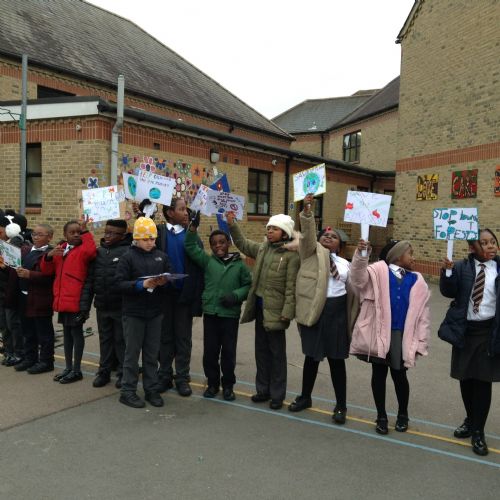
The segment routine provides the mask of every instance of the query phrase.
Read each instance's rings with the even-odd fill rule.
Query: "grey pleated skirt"
[[[402,344],[403,332],[400,330],[391,330],[391,338],[389,351],[385,359],[374,356],[370,356],[370,358],[366,355],[357,355],[358,359],[368,362],[387,365],[394,370],[401,370],[405,369],[402,354]]]

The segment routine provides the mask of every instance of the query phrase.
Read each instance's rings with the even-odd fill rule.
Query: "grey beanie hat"
[[[397,243],[391,248],[387,254],[386,259],[385,258],[387,264],[391,264],[398,260],[411,246],[411,243],[407,240],[402,240]]]

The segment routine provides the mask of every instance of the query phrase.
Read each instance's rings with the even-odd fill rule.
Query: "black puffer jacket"
[[[129,316],[147,318],[152,318],[162,313],[163,296],[165,292],[166,287],[156,287],[152,293],[144,289],[138,289],[136,285],[140,277],[157,275],[161,273],[172,272],[172,268],[166,254],[156,249],[147,252],[134,245],[119,259],[116,274],[117,286],[122,295],[122,313]]]
[[[91,304],[93,297],[95,308],[103,310],[119,310],[122,305],[122,297],[117,285],[116,271],[121,257],[128,251],[132,242],[132,236],[129,232],[122,241],[112,246],[106,246],[103,238],[97,252],[96,258],[89,267],[87,279],[81,295],[86,297],[86,303]]]
[[[476,276],[474,258],[473,253],[467,258],[454,264],[452,276],[446,278],[444,269],[441,271],[440,284],[440,291],[443,296],[453,299],[447,312],[446,316],[439,329],[438,334],[439,338],[459,348],[463,348],[465,344],[465,334],[467,326],[467,313],[469,302]],[[495,320],[491,332],[491,340],[489,352],[490,356],[500,355],[500,274],[498,274],[495,283],[496,297],[497,299]],[[495,260],[497,264],[497,272],[500,273],[500,257],[496,256]]]

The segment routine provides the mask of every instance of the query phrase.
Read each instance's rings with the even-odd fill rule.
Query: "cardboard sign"
[[[434,232],[434,238],[442,240],[462,240],[479,239],[478,213],[477,208],[437,208],[433,210]]]
[[[392,198],[390,195],[356,191],[348,191],[344,215],[344,221],[370,225],[373,226],[386,227]]]
[[[304,199],[307,194],[319,195],[326,192],[326,173],[325,164],[323,163],[312,168],[305,170],[293,175],[294,197],[294,201],[299,201]]]
[[[136,175],[130,174],[123,172],[123,185],[125,197],[130,200],[137,200],[136,196],[137,194],[137,190],[138,176]]]
[[[117,186],[109,186],[107,187],[85,190],[82,191],[83,214],[88,216],[90,222],[95,222],[104,221],[110,219],[120,218],[120,200],[123,200],[124,192],[118,190]]]
[[[3,259],[3,261],[7,266],[14,267],[21,267],[21,249],[4,241],[0,240],[0,254]]]
[[[209,187],[202,184],[199,188],[197,194],[190,206],[191,211],[199,211],[205,215],[211,215],[209,209],[207,205],[208,201],[208,192],[210,191]]]
[[[141,171],[138,177],[136,197],[136,200],[141,201],[147,198],[152,202],[170,206],[176,183],[175,179],[146,171]]]
[[[234,212],[237,219],[242,221],[245,202],[245,198],[242,196],[236,195],[232,193],[223,191],[210,190],[208,192],[208,197],[207,210],[212,214],[223,214],[226,212],[230,211]]]

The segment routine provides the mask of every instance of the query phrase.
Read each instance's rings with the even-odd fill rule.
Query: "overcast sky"
[[[92,3],[132,21],[208,75],[228,90],[268,118],[272,118],[306,99],[351,95],[359,89],[381,88],[398,75],[400,70],[400,47],[395,40],[413,5],[414,0],[256,0],[250,1],[232,0],[88,0]]]

